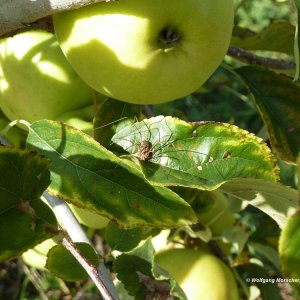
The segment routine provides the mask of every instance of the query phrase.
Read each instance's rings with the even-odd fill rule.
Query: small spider
[[[136,154],[139,158],[141,161],[145,161],[149,160],[153,157],[154,151],[153,146],[152,148],[152,143],[146,140],[143,140],[140,145]]]

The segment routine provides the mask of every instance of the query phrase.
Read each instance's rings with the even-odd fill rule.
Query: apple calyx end
[[[160,32],[158,38],[158,42],[160,46],[164,49],[168,48],[173,47],[177,44],[178,44],[181,39],[181,34],[175,29],[171,27],[164,27]]]

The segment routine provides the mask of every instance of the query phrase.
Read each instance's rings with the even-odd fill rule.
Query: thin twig
[[[258,65],[260,65],[268,67],[279,70],[290,70],[295,69],[296,65],[294,61],[289,61],[281,59],[275,59],[259,56],[257,55],[240,48],[233,46],[232,45],[229,49],[227,54],[233,57],[245,62],[249,64]]]
[[[95,266],[87,259],[83,256],[79,250],[74,244],[70,238],[66,235],[62,238],[62,243],[65,248],[69,251],[85,270],[93,281],[97,287],[103,297],[104,300],[116,300],[116,299],[109,289],[108,290],[106,286],[101,279]]]
[[[38,292],[41,299],[42,300],[49,300],[48,296],[47,296],[42,287],[41,281],[40,278],[38,278],[35,270],[31,269],[28,268],[26,264],[23,263],[22,265],[22,269],[32,284],[36,289]]]
[[[93,248],[93,246],[83,230],[67,204],[63,201],[57,197],[51,195],[47,192],[44,192],[43,197],[47,200],[59,222],[64,229],[68,233],[69,239],[73,242],[84,242],[90,244]],[[105,266],[103,262],[101,262],[98,267],[98,273],[94,266],[93,275],[92,279],[98,288],[98,282],[100,281],[108,292],[114,298],[103,298],[106,299],[118,299],[117,292],[110,278]],[[86,271],[90,276],[89,269],[86,269],[86,264],[82,266]],[[94,278],[97,278],[97,281],[95,282]],[[99,291],[102,293],[103,288]]]

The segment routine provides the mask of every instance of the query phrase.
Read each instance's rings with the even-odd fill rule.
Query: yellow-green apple
[[[284,226],[280,235],[279,244],[279,252],[281,265],[281,269],[284,275],[291,280],[290,282],[297,292],[298,297],[300,294],[300,286],[299,281],[293,281],[294,278],[300,278],[300,271],[299,267],[300,261],[300,254],[299,250],[300,246],[300,235],[299,231],[300,225],[300,210],[298,209],[294,214],[290,216]]]
[[[32,267],[40,269],[45,269],[46,262],[47,258],[47,254],[50,249],[58,244],[57,242],[58,238],[50,238],[39,244],[33,248],[28,250],[22,254],[22,258],[25,263]]]
[[[69,205],[70,207],[75,216],[80,223],[88,227],[95,229],[101,229],[107,226],[109,219],[98,214],[94,213],[82,208],[80,208],[74,205],[70,204]]]
[[[206,226],[210,228],[213,237],[222,237],[225,229],[233,226],[235,222],[235,218],[234,213],[230,211],[229,206],[229,201],[222,192],[218,191],[206,191],[200,193],[199,197],[196,198],[193,204],[195,210],[198,218],[199,222]],[[231,245],[232,244],[223,242],[222,240],[218,240],[217,242],[225,254],[230,255]]]
[[[204,251],[198,251],[191,249],[171,249],[161,252],[156,255],[155,260],[159,265],[169,272],[172,277],[176,280],[183,290],[189,300],[236,300],[240,299],[236,282],[229,268],[218,258]]]
[[[45,269],[46,262],[47,260],[47,256],[40,253],[33,249],[30,249],[28,250],[22,254],[22,258],[25,263],[31,267],[43,270]]]
[[[207,192],[203,192],[200,196],[196,201],[198,201],[198,206],[196,210],[197,216],[200,222],[205,225],[211,228],[212,233],[217,236],[222,235],[223,231],[226,227],[232,226],[234,224],[235,220],[234,214],[229,210],[229,201],[222,192],[218,191],[211,191]]]
[[[9,120],[24,119],[30,122],[45,118],[50,119],[55,119],[68,111],[84,107],[92,104],[92,91],[90,87],[86,85],[74,71],[66,59],[59,46],[55,36],[50,32],[40,31],[30,31],[13,36],[0,41],[0,107]]]
[[[76,72],[94,89],[113,98],[127,102],[141,104],[155,104],[175,100],[197,90],[209,77],[219,65],[224,57],[228,48],[232,32],[233,18],[233,0],[228,0],[121,0],[107,3],[103,2],[78,9],[60,13],[54,16],[54,24],[57,37],[63,51]]]
[[[93,130],[94,132],[93,126],[94,108],[94,104],[92,104],[85,107],[82,107],[78,109],[68,111],[61,115],[56,118],[56,120],[61,121],[82,131],[92,136],[93,136]]]

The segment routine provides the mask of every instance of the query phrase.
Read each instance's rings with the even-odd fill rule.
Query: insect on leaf
[[[112,138],[112,142],[122,147],[123,151],[138,159],[142,170],[146,178],[151,182],[159,185],[170,186],[176,185],[209,190],[215,189],[230,179],[242,177],[260,178],[273,181],[278,179],[278,171],[275,165],[275,161],[269,148],[257,137],[252,134],[233,125],[222,123],[210,122],[188,123],[176,118],[159,116],[135,123],[117,132]]]
[[[31,125],[27,142],[28,147],[34,149],[52,161],[50,168],[51,174],[51,183],[48,191],[73,204],[112,219],[122,228],[129,228],[142,226],[159,227],[175,227],[189,224],[195,221],[195,216],[189,204],[173,192],[166,188],[153,186],[146,181],[139,170],[122,160],[99,144],[89,136],[75,129],[54,121],[41,120]]]

